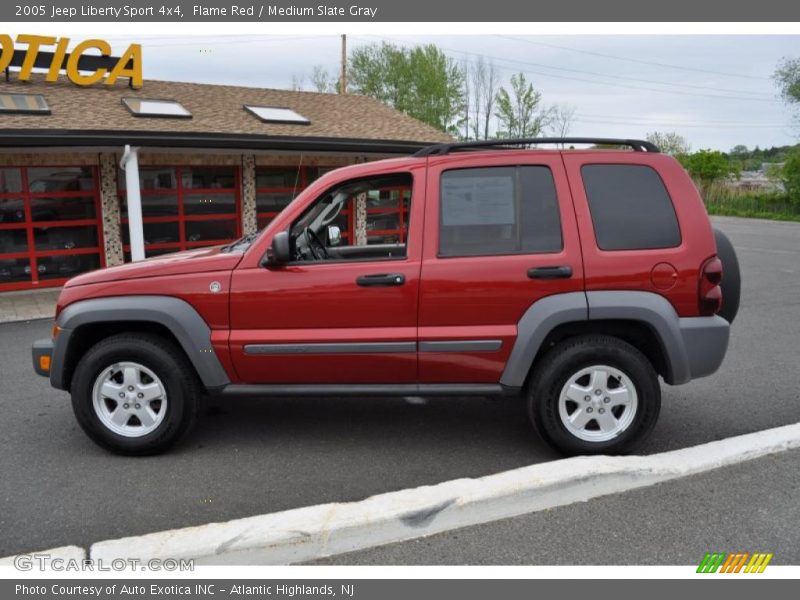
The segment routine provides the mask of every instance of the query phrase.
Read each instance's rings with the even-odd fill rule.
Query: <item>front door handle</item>
[[[364,287],[389,286],[399,286],[405,284],[405,275],[398,273],[394,273],[390,274],[384,274],[364,275],[357,278],[356,281],[357,285]]]
[[[527,273],[528,277],[532,279],[541,279],[548,280],[553,279],[570,278],[572,275],[572,268],[569,266],[544,266],[529,269]]]

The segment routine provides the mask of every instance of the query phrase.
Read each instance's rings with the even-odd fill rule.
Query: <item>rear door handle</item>
[[[398,273],[394,273],[390,274],[382,274],[366,275],[358,277],[356,280],[357,285],[364,287],[387,286],[399,286],[405,284],[405,275]]]
[[[542,279],[546,280],[553,279],[570,278],[572,275],[572,268],[569,266],[544,266],[529,269],[527,273],[528,277],[532,279]]]

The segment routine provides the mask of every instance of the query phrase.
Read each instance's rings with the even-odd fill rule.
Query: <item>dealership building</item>
[[[325,172],[339,166],[409,153],[431,143],[450,141],[447,135],[374,100],[359,96],[146,80],[138,90],[121,80],[113,85],[78,86],[62,75],[50,82],[40,73],[22,82],[7,70],[5,81],[0,82],[0,291],[56,286],[80,272],[165,253],[223,243],[263,227],[300,191]],[[405,193],[394,193],[369,204],[357,217],[354,210],[342,220],[343,240],[353,242],[360,227],[386,239],[402,241],[408,209]]]

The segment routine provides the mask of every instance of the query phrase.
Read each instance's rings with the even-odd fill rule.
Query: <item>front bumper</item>
[[[33,343],[32,350],[32,356],[34,371],[39,375],[45,377],[50,378],[53,351],[54,345],[52,339],[41,339]]]

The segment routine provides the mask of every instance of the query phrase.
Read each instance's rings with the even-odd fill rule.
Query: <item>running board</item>
[[[520,389],[496,384],[333,384],[303,384],[299,385],[277,384],[229,384],[220,390],[219,395],[226,397],[280,397],[359,396],[384,396],[393,397],[416,396],[506,396],[519,394]]]

